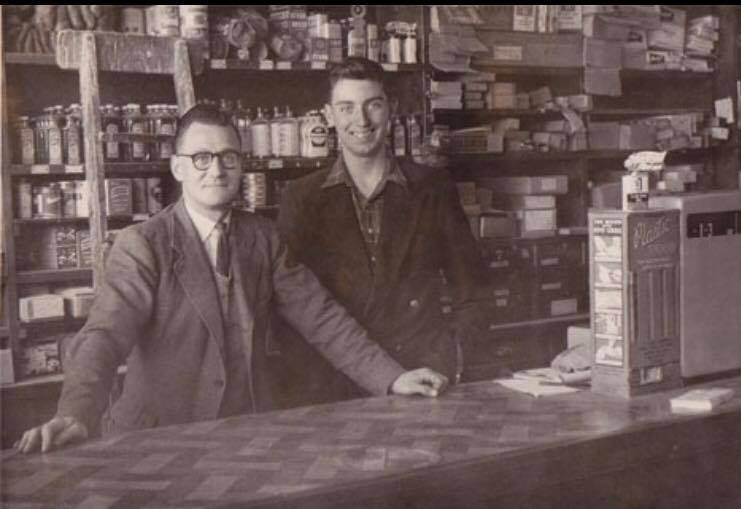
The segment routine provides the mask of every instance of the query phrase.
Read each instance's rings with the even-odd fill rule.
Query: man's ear
[[[330,104],[326,103],[324,106],[323,111],[325,117],[328,123],[329,128],[330,127],[336,127],[335,122],[334,116],[332,108]]]
[[[182,167],[179,161],[177,156],[171,154],[170,161],[170,169],[173,176],[178,182],[182,182],[183,180]]]

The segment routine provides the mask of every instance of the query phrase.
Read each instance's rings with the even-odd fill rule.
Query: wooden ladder
[[[99,72],[104,71],[149,74],[169,74],[173,76],[179,112],[183,113],[195,104],[195,96],[192,73],[201,74],[204,64],[202,48],[195,42],[177,38],[147,36],[106,32],[64,30],[57,33],[56,58],[57,64],[64,69],[75,69],[79,70],[85,164],[85,177],[89,187],[90,215],[89,219],[93,266],[93,285],[97,288],[102,282],[104,265],[107,222],[105,194],[105,168],[103,152],[103,142],[125,143],[162,141],[163,135],[132,134],[124,133],[115,134],[103,133],[101,129]]]

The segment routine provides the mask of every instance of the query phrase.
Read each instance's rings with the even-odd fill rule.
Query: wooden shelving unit
[[[17,280],[18,284],[42,284],[90,281],[92,277],[92,269],[81,268],[72,268],[68,269],[55,269],[27,271],[18,271],[17,276]]]

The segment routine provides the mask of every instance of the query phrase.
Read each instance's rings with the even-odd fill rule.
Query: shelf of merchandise
[[[589,313],[580,313],[561,316],[537,319],[516,322],[497,324],[491,324],[488,329],[490,331],[498,331],[516,328],[531,327],[567,323],[572,322],[587,321],[590,317]]]
[[[92,269],[84,268],[72,268],[68,269],[55,269],[43,270],[21,271],[17,271],[17,283],[26,285],[35,284],[66,283],[70,282],[89,281],[92,279]]]
[[[33,53],[6,53],[5,58],[5,62],[8,64],[33,65],[52,66],[56,66],[55,54]]]
[[[20,322],[19,325],[21,338],[35,338],[46,337],[58,334],[77,332],[84,325],[86,318],[73,318],[65,317],[65,318],[35,323],[28,323]]]
[[[45,176],[61,177],[68,176],[75,178],[84,179],[84,165],[64,165],[36,164],[32,165],[14,164],[10,168],[11,175],[15,177],[22,177]],[[166,161],[150,162],[114,163],[105,163],[105,168],[106,174],[120,176],[146,174],[160,174],[169,173],[169,163]]]
[[[282,72],[286,71],[299,72],[324,72],[330,69],[333,63],[328,61],[302,62],[275,62],[271,60],[266,60],[258,63],[235,59],[211,59],[209,62],[209,69],[214,70],[233,70],[257,72]],[[426,67],[421,64],[381,63],[384,70],[388,72],[421,72]]]

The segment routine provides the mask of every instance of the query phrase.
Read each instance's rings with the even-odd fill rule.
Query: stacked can
[[[242,179],[242,195],[243,199],[246,203],[247,209],[253,211],[258,208],[266,207],[268,204],[268,196],[267,177],[265,173],[245,173]]]

